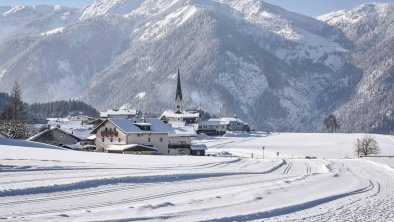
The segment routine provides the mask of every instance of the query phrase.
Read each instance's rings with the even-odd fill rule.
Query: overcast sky
[[[269,3],[280,6],[290,11],[291,11],[311,16],[316,16],[324,14],[329,12],[338,10],[343,9],[348,9],[364,3],[373,2],[385,2],[394,3],[394,0],[377,0],[373,1],[359,0],[264,0]],[[93,1],[91,0],[0,0],[0,5],[37,5],[42,4],[57,5],[61,5],[80,8]]]

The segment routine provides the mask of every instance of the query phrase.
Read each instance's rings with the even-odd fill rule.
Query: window
[[[106,133],[108,130],[107,126],[105,129]]]
[[[104,136],[102,139],[102,142],[104,142],[105,138],[104,140]]]
[[[163,138],[161,136],[160,138],[160,142],[163,142]]]
[[[113,142],[113,138],[110,138],[110,142]]]
[[[151,138],[149,136],[148,141],[149,142],[151,142]]]
[[[121,142],[121,138],[118,138],[118,142]]]

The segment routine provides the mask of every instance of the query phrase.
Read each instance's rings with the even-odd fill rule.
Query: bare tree
[[[380,149],[377,142],[372,136],[368,135],[365,135],[361,140],[357,139],[357,141],[355,144],[355,151],[357,154],[359,158],[360,156],[360,155],[365,157],[371,155],[375,155],[380,153]]]

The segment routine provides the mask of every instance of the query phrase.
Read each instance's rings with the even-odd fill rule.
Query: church
[[[200,116],[198,112],[196,111],[185,111],[184,108],[184,104],[182,91],[181,84],[180,72],[178,68],[177,79],[176,93],[175,100],[175,110],[168,110],[164,111],[160,118],[162,121],[172,126],[175,126],[191,124],[197,124],[199,120]]]

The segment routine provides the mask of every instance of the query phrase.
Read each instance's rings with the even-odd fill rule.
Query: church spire
[[[176,108],[176,112],[179,113],[183,111],[183,99],[181,85],[180,74],[179,67],[178,69],[177,82],[176,95],[175,100]]]

